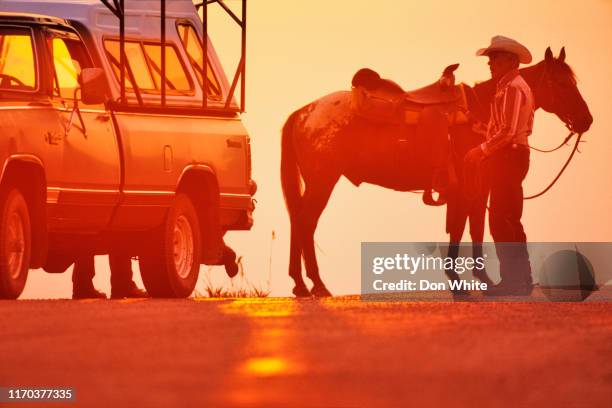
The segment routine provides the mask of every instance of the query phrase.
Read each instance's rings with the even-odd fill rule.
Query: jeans
[[[486,163],[490,189],[489,214],[490,231],[496,246],[496,251],[500,264],[500,274],[503,282],[511,284],[532,285],[531,269],[526,242],[527,238],[521,220],[523,209],[523,192],[522,183],[528,171],[529,165],[529,152],[528,148],[508,146],[496,152],[487,159]]]
[[[129,287],[132,283],[133,273],[131,267],[131,257],[127,254],[119,253],[109,254],[110,274],[111,288],[118,288]],[[92,281],[95,275],[94,253],[87,253],[77,256],[75,262],[72,277],[73,284],[78,286],[87,287],[92,286]]]

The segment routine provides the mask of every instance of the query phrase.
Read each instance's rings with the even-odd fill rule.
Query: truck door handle
[[[110,116],[106,114],[100,114],[96,116],[96,120],[100,121],[101,122],[108,122],[110,120]]]
[[[242,143],[239,141],[235,141],[230,139],[226,139],[227,147],[230,148],[240,148],[242,147]]]

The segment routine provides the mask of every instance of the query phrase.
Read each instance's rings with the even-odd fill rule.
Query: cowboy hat
[[[488,47],[479,49],[476,53],[477,56],[487,56],[493,52],[508,52],[517,55],[520,63],[526,64],[532,62],[532,57],[530,51],[526,47],[515,40],[510,38],[498,35],[491,38],[491,42]]]

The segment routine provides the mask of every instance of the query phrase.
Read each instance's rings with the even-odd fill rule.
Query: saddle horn
[[[448,76],[452,74],[460,65],[458,62],[457,64],[453,64],[446,67],[443,72],[442,75],[443,76]]]
[[[443,73],[439,81],[438,82],[440,86],[443,90],[445,90],[451,87],[455,84],[455,79],[454,72],[459,66],[459,64],[448,65],[444,70]]]

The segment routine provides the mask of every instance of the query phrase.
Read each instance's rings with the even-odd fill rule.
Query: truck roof
[[[24,13],[0,12],[0,21],[7,22],[30,22],[42,24],[51,24],[68,25],[67,21],[61,18],[39,14],[29,13]]]
[[[105,38],[119,38],[119,18],[99,0],[0,0],[0,22],[9,21],[24,21],[38,23],[72,25],[71,22],[78,22],[90,33],[97,49],[103,54]],[[161,36],[160,24],[161,10],[161,0],[125,0],[125,39],[134,39],[158,42]],[[197,32],[201,35],[202,23],[192,0],[166,0],[166,12],[167,28],[166,39],[167,43],[180,44],[177,30],[170,29],[178,19],[182,21],[190,20]],[[228,94],[229,84],[209,35],[208,42],[208,52],[210,63],[214,68],[224,94]],[[191,99],[198,105],[202,98],[200,88],[196,86],[196,95],[189,97],[179,97]],[[110,85],[115,99],[119,93],[119,87],[118,82],[113,80]],[[108,73],[113,71],[107,59],[102,58],[102,63]],[[179,46],[179,52],[182,56],[183,62],[188,60],[183,49]],[[233,107],[236,101],[232,100]],[[113,4],[113,0],[108,1]]]
[[[98,6],[105,7],[100,0],[2,0],[3,5],[11,5],[10,8],[25,8],[42,6],[54,11],[64,9],[68,11],[82,10]],[[161,0],[125,0],[125,11],[148,11],[152,10],[156,11],[160,11],[161,4]],[[166,8],[167,12],[192,12],[195,6],[193,0],[166,0]]]
[[[1,0],[0,5],[0,11],[4,19],[13,16],[23,18],[29,18],[33,21],[43,22],[47,19],[61,20],[61,19],[78,21],[99,35],[118,35],[119,19],[99,0]],[[125,27],[127,35],[136,35],[140,37],[159,38],[160,0],[125,0]],[[167,19],[190,18],[196,21],[200,20],[192,0],[166,0],[166,15]]]

